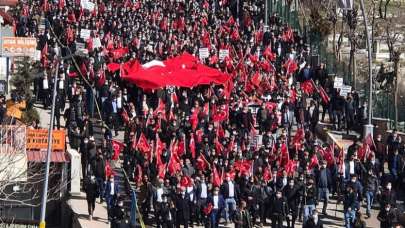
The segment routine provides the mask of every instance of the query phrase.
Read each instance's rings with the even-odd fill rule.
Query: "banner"
[[[92,30],[85,29],[81,29],[80,33],[80,37],[84,39],[85,40],[86,40],[90,37],[91,31]]]
[[[344,10],[352,10],[353,8],[353,0],[339,0],[338,3],[338,7]]]
[[[334,88],[337,89],[338,89],[342,88],[343,84],[343,78],[339,77],[336,77],[334,80]]]
[[[2,55],[4,56],[11,57],[22,56],[26,56],[34,58],[37,45],[37,42],[36,38],[18,37],[3,37],[2,47]]]
[[[100,37],[99,39],[98,37],[94,39],[93,42],[93,47],[94,49],[99,48],[101,48],[102,47]]]
[[[221,61],[225,59],[225,58],[229,56],[229,50],[227,49],[221,49],[219,52],[219,58]]]
[[[48,130],[46,129],[27,129],[27,136],[26,149],[29,150],[46,150],[48,146]],[[52,151],[65,151],[65,130],[53,130],[52,141],[53,139],[52,146]]]
[[[95,4],[94,3],[87,0],[81,0],[81,4],[82,8],[86,10],[93,11],[95,7]]]
[[[208,58],[209,56],[209,52],[208,48],[200,48],[199,51],[199,57],[202,59]]]

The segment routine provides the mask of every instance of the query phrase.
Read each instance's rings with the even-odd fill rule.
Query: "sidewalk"
[[[99,228],[108,228],[111,226],[108,224],[107,215],[107,211],[105,203],[101,204],[99,202],[99,198],[96,202],[96,204],[93,216],[93,220],[90,220],[88,215],[87,204],[85,193],[82,192],[79,196],[71,196],[69,200],[68,199],[68,204],[71,208],[77,218],[78,223],[80,224],[79,227],[86,228],[96,227]]]

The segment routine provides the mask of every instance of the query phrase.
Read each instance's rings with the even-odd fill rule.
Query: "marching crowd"
[[[388,138],[365,136],[362,142],[355,141],[346,152],[336,145],[327,145],[317,138],[317,126],[320,121],[329,123],[337,130],[355,130],[367,120],[367,103],[361,103],[356,90],[343,97],[333,85],[333,78],[329,76],[326,65],[310,62],[311,51],[307,43],[307,38],[293,29],[275,13],[268,18],[269,26],[264,25],[264,0],[206,0],[127,0],[123,1],[21,0],[14,10],[16,36],[37,36],[44,76],[34,81],[35,92],[46,108],[50,105],[52,87],[58,86],[55,117],[57,128],[61,128],[59,118],[64,117],[71,147],[78,150],[82,156],[82,171],[91,219],[97,198],[107,203],[109,220],[112,227],[118,227],[124,216],[118,183],[111,168],[111,161],[122,159],[125,172],[136,182],[138,204],[144,221],[162,227],[174,227],[200,225],[207,227],[218,227],[221,221],[243,228],[269,225],[282,228],[285,220],[288,227],[295,227],[297,220],[302,221],[303,227],[324,227],[319,214],[326,215],[329,198],[334,197],[344,205],[345,227],[366,227],[360,208],[365,201],[367,218],[373,206],[378,204],[381,227],[399,226],[399,214],[396,191],[403,181],[404,153],[401,137],[394,131]],[[209,48],[208,57],[200,58],[200,62],[230,75],[231,79],[225,84],[206,84],[185,88],[168,85],[157,89],[143,89],[122,79],[120,69],[113,69],[112,64],[122,64],[135,60],[143,64],[156,60],[164,60],[187,52],[199,58],[199,48]],[[94,118],[102,120],[106,124],[103,142],[96,145],[93,132]],[[60,64],[57,84],[52,80],[57,60]],[[125,134],[123,143],[115,139],[120,130]],[[227,56],[219,58],[219,50],[227,50]],[[320,202],[323,206],[321,212],[315,208]],[[87,29],[91,31],[89,35],[82,35]],[[68,55],[82,53],[73,57]]]

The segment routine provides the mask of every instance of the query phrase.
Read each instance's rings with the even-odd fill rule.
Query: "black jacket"
[[[177,222],[181,222],[188,221],[190,218],[190,210],[189,201],[189,197],[186,193],[183,199],[183,197],[181,194],[177,194],[175,197],[175,205],[177,210],[176,211],[176,216]]]

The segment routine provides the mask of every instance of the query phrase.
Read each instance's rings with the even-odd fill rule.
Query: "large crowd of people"
[[[286,220],[288,227],[295,227],[298,220],[306,227],[323,227],[320,214],[326,215],[331,196],[344,204],[345,227],[366,227],[360,208],[365,200],[367,218],[378,199],[380,227],[391,227],[399,224],[395,190],[402,183],[403,165],[403,146],[400,136],[394,131],[388,138],[364,136],[363,143],[356,141],[345,152],[335,144],[329,145],[318,139],[320,121],[330,124],[333,129],[352,131],[366,122],[368,110],[366,102],[361,103],[356,90],[343,97],[335,87],[325,64],[311,62],[311,52],[307,38],[284,22],[277,14],[270,15],[265,27],[264,0],[179,0],[73,1],[21,0],[14,10],[16,36],[37,37],[44,77],[36,79],[34,85],[38,100],[48,108],[51,104],[51,87],[58,86],[55,117],[57,128],[60,128],[60,118],[65,117],[70,147],[79,151],[82,157],[82,171],[91,219],[97,198],[106,202],[112,227],[117,227],[124,215],[119,209],[122,205],[117,182],[111,168],[111,160],[122,160],[125,171],[136,184],[138,204],[144,221],[162,227],[174,227],[200,225],[207,227],[218,227],[220,223],[234,223],[236,227],[270,226],[281,227]],[[199,48],[209,48],[209,57],[200,59],[201,63],[231,75],[230,82],[220,86],[214,83],[187,88],[170,86],[147,91],[121,78],[121,70],[111,69],[111,64],[121,64],[135,60],[143,64],[156,60],[165,60],[187,52],[199,58]],[[95,119],[102,120],[106,127],[103,141],[99,145],[95,141],[93,127]],[[57,83],[52,80],[58,61],[60,69]],[[219,50],[228,50],[227,56],[219,59]],[[121,143],[115,137],[124,131],[124,139]],[[316,208],[320,201],[323,207],[319,212]],[[83,53],[61,59],[74,53]]]

